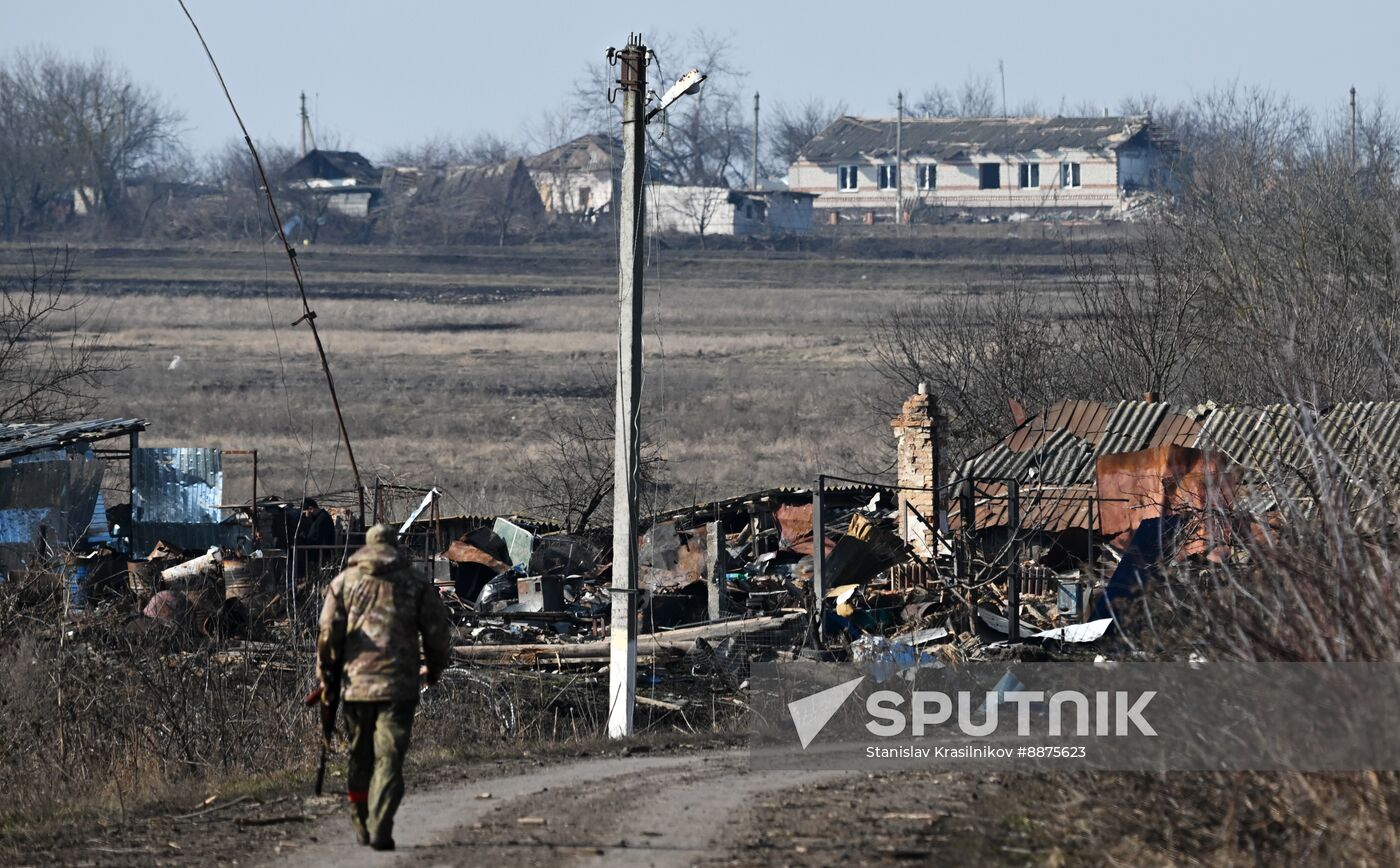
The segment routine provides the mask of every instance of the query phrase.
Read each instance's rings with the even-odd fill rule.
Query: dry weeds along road
[[[1047,793],[1021,794],[1024,779],[968,774],[750,771],[746,751],[728,750],[661,755],[605,755],[555,762],[524,759],[422,770],[412,775],[396,828],[397,853],[378,853],[354,843],[342,794],[317,798],[285,794],[224,798],[192,811],[112,826],[71,828],[66,836],[0,858],[4,864],[109,866],[264,865],[286,868],[377,866],[456,866],[501,865],[548,868],[583,865],[682,866],[828,866],[1097,864],[1097,860],[1066,858],[1054,836],[1062,821],[1044,806]]]

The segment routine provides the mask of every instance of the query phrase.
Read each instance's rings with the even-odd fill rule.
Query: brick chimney
[[[927,393],[927,384],[919,383],[918,392],[905,401],[900,415],[891,421],[896,440],[898,493],[900,509],[900,535],[921,557],[932,558],[936,552],[934,531],[912,513],[914,509],[928,522],[941,525],[942,519],[938,514],[939,495],[933,490],[938,483],[937,405]]]

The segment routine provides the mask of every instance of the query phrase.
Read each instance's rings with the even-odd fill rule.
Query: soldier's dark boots
[[[392,836],[382,835],[370,842],[371,849],[378,851],[394,851],[396,846]]]
[[[367,808],[362,804],[352,804],[352,823],[358,844],[365,846],[370,845],[371,841],[367,825]]]

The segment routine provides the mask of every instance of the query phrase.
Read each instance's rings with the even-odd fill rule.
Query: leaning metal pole
[[[647,49],[635,35],[618,55],[620,72],[619,84],[623,102],[623,165],[620,182],[619,221],[619,318],[614,430],[614,479],[613,544],[608,730],[610,738],[622,738],[632,735],[636,682],[639,497],[638,493],[640,376],[642,367],[641,328],[643,309],[643,279],[642,270],[644,198],[643,185]]]

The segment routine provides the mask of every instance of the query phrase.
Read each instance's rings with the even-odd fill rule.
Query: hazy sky
[[[1176,100],[1233,79],[1266,85],[1318,110],[1340,109],[1354,83],[1365,102],[1387,91],[1400,73],[1394,41],[1400,30],[1400,1],[1183,0],[1165,3],[1048,4],[1041,2],[783,3],[754,0],[707,0],[703,3],[459,2],[416,0],[187,0],[256,139],[295,143],[298,134],[297,93],[305,89],[317,110],[317,125],[374,158],[391,146],[439,133],[465,137],[484,130],[517,139],[526,123],[567,97],[586,63],[601,63],[606,47],[625,43],[629,31],[682,33],[700,27],[732,36],[736,63],[746,71],[745,93],[759,89],[765,100],[801,100],[813,94],[845,101],[854,112],[886,114],[898,87],[914,94],[939,81],[954,87],[971,72],[995,75],[998,59],[1005,61],[1009,105],[1033,98],[1052,108],[1088,100],[1115,106],[1122,96],[1146,92]],[[236,127],[176,0],[3,0],[0,53],[39,43],[83,58],[100,49],[186,115],[187,143],[199,152],[237,136]],[[687,68],[686,58],[664,57],[668,71]]]

